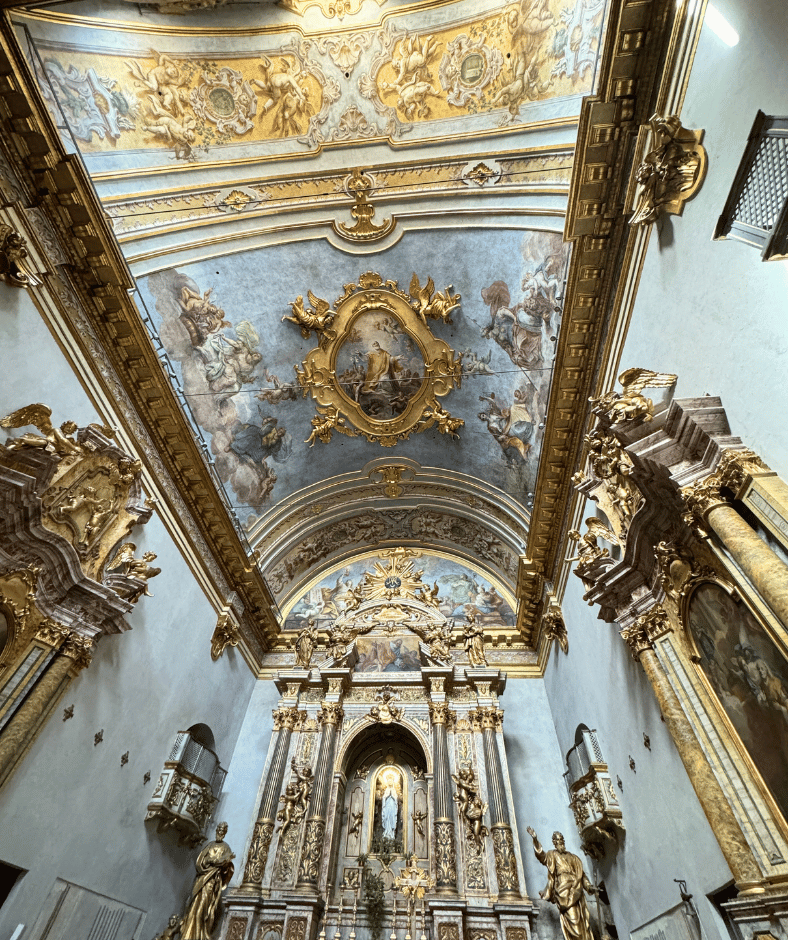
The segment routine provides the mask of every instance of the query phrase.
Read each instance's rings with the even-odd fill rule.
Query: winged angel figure
[[[149,579],[161,574],[161,568],[154,567],[149,563],[156,559],[157,555],[151,551],[145,551],[141,559],[134,558],[136,546],[132,541],[122,544],[111,563],[107,565],[106,570],[111,571],[125,565],[125,576],[139,582],[139,586],[129,589],[126,599],[135,604],[143,595],[151,596],[147,583]]]
[[[41,436],[31,433],[26,433],[17,438],[8,439],[5,446],[9,450],[16,450],[28,447],[42,449],[61,458],[66,457],[75,457],[83,453],[83,447],[72,438],[77,429],[76,423],[70,420],[63,422],[59,429],[53,427],[51,420],[52,410],[39,402],[20,408],[0,420],[0,427],[14,429],[33,425],[41,432]]]
[[[460,294],[451,294],[452,286],[448,286],[445,293],[434,293],[434,283],[431,276],[422,288],[418,276],[414,273],[410,284],[409,293],[416,305],[415,310],[418,317],[426,326],[426,318],[439,319],[446,323],[452,324],[450,313],[458,307],[461,298]]]
[[[641,417],[646,422],[653,420],[653,401],[642,394],[645,388],[669,388],[677,381],[677,375],[657,372],[639,367],[629,368],[619,376],[618,380],[622,387],[622,393],[612,390],[599,398],[590,400],[594,413],[600,416],[607,416],[612,424],[633,421]]]
[[[326,301],[315,296],[310,290],[307,295],[312,308],[305,308],[303,304],[303,296],[299,295],[294,302],[290,304],[293,316],[282,316],[282,323],[286,320],[294,323],[301,328],[301,333],[304,338],[308,339],[312,330],[319,334],[330,327],[336,314],[330,311],[330,304]]]
[[[597,539],[601,538],[615,545],[620,545],[619,539],[602,521],[595,517],[585,519],[587,530],[585,534],[581,534],[578,530],[572,530],[567,534],[571,540],[578,543],[578,555],[568,559],[569,562],[576,561],[582,566],[590,564],[609,555],[608,549],[600,547],[597,543]]]

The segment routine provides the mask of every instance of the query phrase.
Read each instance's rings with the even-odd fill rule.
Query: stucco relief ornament
[[[389,724],[400,719],[404,710],[393,703],[399,698],[399,694],[394,692],[390,685],[386,685],[377,693],[375,697],[377,704],[372,707],[369,714],[374,721],[384,724]]]
[[[220,133],[233,132],[237,135],[242,135],[253,129],[254,125],[253,119],[257,110],[257,98],[252,87],[240,72],[225,66],[213,74],[203,71],[199,85],[191,91],[190,98],[194,111],[199,117],[209,121],[215,125]]]
[[[336,233],[347,240],[357,242],[364,242],[373,241],[384,237],[394,230],[396,223],[393,217],[384,220],[380,225],[371,221],[376,212],[374,206],[368,202],[368,194],[373,190],[374,182],[372,178],[358,168],[353,168],[350,176],[345,180],[345,189],[354,200],[354,204],[350,211],[356,222],[351,227],[343,222],[333,222],[332,225]]]
[[[441,84],[448,93],[447,98],[448,104],[464,107],[472,96],[480,98],[483,90],[497,78],[503,65],[503,53],[498,49],[487,46],[485,42],[486,34],[482,34],[478,39],[473,40],[463,32],[447,45],[447,50],[440,64],[439,73]]]
[[[295,369],[304,397],[309,393],[317,403],[317,414],[312,420],[313,430],[306,442],[312,445],[318,439],[328,444],[334,431],[353,437],[360,436],[388,447],[434,425],[442,433],[455,437],[464,420],[453,417],[437,400],[462,384],[461,359],[447,343],[433,335],[426,320],[439,319],[450,324],[450,315],[460,302],[459,294],[435,292],[431,277],[423,287],[414,273],[408,295],[391,280],[384,281],[380,275],[369,271],[355,283],[345,285],[345,293],[332,305],[308,291],[311,308],[305,308],[301,297],[291,304],[293,316],[282,318],[297,324],[306,339],[313,330],[319,337],[319,343]]]
[[[652,147],[638,167],[636,173],[636,180],[640,187],[634,213],[629,224],[638,225],[654,222],[663,213],[680,215],[683,211],[684,203],[695,195],[702,183],[707,169],[707,157],[705,148],[700,144],[704,131],[685,129],[677,116],[664,117],[654,114],[649,122],[652,133]]]

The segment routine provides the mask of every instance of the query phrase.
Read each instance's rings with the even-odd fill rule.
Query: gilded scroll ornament
[[[446,820],[435,821],[435,849],[436,879],[438,887],[456,887],[457,883],[455,835],[453,822]]]
[[[373,181],[371,177],[363,172],[358,168],[353,168],[351,175],[345,182],[345,187],[348,193],[354,200],[354,204],[350,211],[352,216],[356,220],[354,225],[350,226],[343,222],[332,222],[334,231],[339,235],[349,241],[356,242],[368,242],[377,240],[384,237],[394,230],[396,223],[394,218],[389,218],[378,224],[372,222],[375,212],[375,208],[368,200],[368,194],[373,190]]]
[[[376,694],[375,698],[377,703],[371,709],[369,714],[373,721],[388,724],[401,719],[403,711],[402,707],[397,707],[394,703],[399,697],[398,693],[394,692],[390,685],[386,685]]]
[[[427,318],[450,322],[450,313],[458,306],[460,297],[447,288],[445,293],[435,292],[431,278],[422,288],[417,277],[413,277],[410,295],[399,289],[396,283],[372,272],[362,275],[358,284],[345,284],[345,292],[330,309],[328,303],[308,292],[313,308],[304,308],[302,298],[291,304],[293,315],[285,318],[299,326],[306,338],[313,329],[319,335],[319,343],[294,370],[304,395],[311,394],[318,408],[307,443],[329,442],[334,432],[358,436],[388,447],[434,425],[441,433],[455,436],[464,422],[448,413],[437,400],[462,384],[461,358],[443,341],[434,336],[427,326]]]
[[[459,816],[464,822],[468,840],[478,847],[489,834],[488,828],[484,825],[483,817],[489,805],[481,799],[478,783],[472,766],[469,764],[458,769],[458,773],[450,775],[457,787],[457,791],[453,796],[453,800],[457,803]]]
[[[240,641],[241,637],[239,629],[229,611],[224,611],[219,616],[211,640],[211,657],[213,661],[217,661],[221,657],[228,646],[237,647]]]
[[[493,826],[492,836],[497,878],[500,891],[513,892],[519,893],[519,879],[514,850],[513,834],[510,827],[506,825]]]
[[[317,882],[320,863],[322,856],[326,823],[323,819],[316,818],[307,820],[299,872],[299,881]]]
[[[678,547],[671,541],[662,540],[656,545],[654,551],[656,559],[660,569],[660,583],[667,596],[674,600],[676,600],[684,595],[686,585],[693,572],[693,559],[682,547]]]
[[[274,824],[266,820],[258,820],[255,824],[252,839],[247,858],[243,881],[248,884],[261,884],[269,849],[274,831]]]
[[[645,423],[652,420],[654,408],[653,401],[642,394],[646,388],[671,388],[678,378],[676,374],[659,373],[640,367],[632,367],[619,375],[618,380],[622,387],[621,393],[612,390],[598,398],[590,399],[594,413],[609,424],[617,424],[621,422],[631,422],[641,418]]]
[[[649,121],[652,133],[652,148],[637,168],[636,179],[641,188],[638,194],[634,213],[629,224],[638,225],[655,222],[661,213],[681,215],[685,202],[694,196],[703,181],[707,166],[707,157],[705,149],[701,144],[704,130],[692,130],[682,127],[680,120],[677,116],[664,117],[654,114]]]
[[[28,255],[25,239],[8,224],[0,222],[0,278],[9,286],[25,288],[31,285],[30,276],[25,269],[25,260]]]

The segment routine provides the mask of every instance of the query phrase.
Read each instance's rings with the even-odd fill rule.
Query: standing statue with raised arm
[[[552,838],[554,849],[544,851],[533,828],[528,826],[527,830],[533,841],[535,857],[548,869],[548,879],[546,887],[540,894],[542,898],[557,905],[560,915],[560,921],[565,940],[593,940],[588,910],[584,893],[595,894],[596,890],[589,880],[584,871],[581,859],[566,850],[563,834],[554,831]]]

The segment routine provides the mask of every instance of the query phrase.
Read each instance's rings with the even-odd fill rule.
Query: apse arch
[[[383,727],[368,716],[364,717],[349,736],[341,742],[336,765],[347,780],[363,758],[370,757],[378,751],[385,757],[387,746],[393,745],[414,759],[417,766],[422,767],[426,777],[432,776],[433,770],[432,751],[427,736],[415,722],[405,716],[390,725]]]

